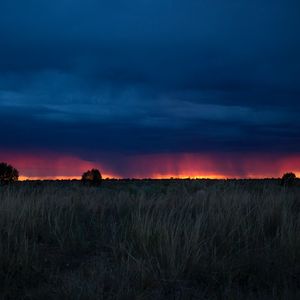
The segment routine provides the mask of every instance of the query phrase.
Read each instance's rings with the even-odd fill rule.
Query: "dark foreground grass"
[[[173,180],[153,181],[105,181],[100,188],[82,186],[79,182],[25,182],[0,188],[0,299],[218,299],[300,299],[300,187],[281,187],[276,180],[217,181],[209,180]]]

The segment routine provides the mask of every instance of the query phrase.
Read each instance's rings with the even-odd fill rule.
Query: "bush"
[[[100,171],[97,169],[93,169],[91,170],[86,171],[88,172],[83,173],[82,178],[83,179],[81,179],[83,183],[96,186],[96,185],[100,185],[102,181],[102,177]]]
[[[19,174],[18,170],[6,163],[2,162],[1,164],[0,162],[0,182],[1,184],[5,184],[16,181],[18,180]]]
[[[286,173],[282,176],[281,183],[282,186],[292,186],[296,185],[296,179],[297,179],[295,174],[291,172],[290,173]]]

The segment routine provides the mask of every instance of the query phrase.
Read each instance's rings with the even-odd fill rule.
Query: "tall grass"
[[[91,299],[235,299],[296,298],[300,296],[300,187],[282,188],[276,180],[249,181],[171,180],[167,181],[105,181],[100,188],[83,186],[78,182],[19,183],[0,188],[0,292],[2,299]]]

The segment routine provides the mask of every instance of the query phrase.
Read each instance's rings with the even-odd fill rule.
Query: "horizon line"
[[[211,176],[174,176],[166,177],[168,176],[164,176],[160,177],[102,177],[102,180],[245,180],[268,179],[281,179],[281,177],[259,176],[250,176],[244,177],[236,176],[238,177],[224,176],[219,177]],[[18,181],[80,181],[82,177],[74,176],[75,177],[64,176],[30,177],[20,176],[21,178],[20,177]],[[296,175],[298,178],[297,174]]]

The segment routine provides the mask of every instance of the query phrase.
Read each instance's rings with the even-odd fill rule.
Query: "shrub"
[[[83,179],[81,179],[83,183],[96,186],[101,184],[102,178],[100,171],[97,169],[93,169],[91,170],[86,171],[88,172],[83,173],[82,178]]]
[[[16,181],[18,180],[19,174],[18,170],[6,163],[2,162],[1,164],[0,162],[0,182],[1,184],[5,184]]]
[[[296,185],[296,175],[294,173],[290,172],[291,173],[286,173],[282,176],[281,183],[282,186],[292,186]]]

